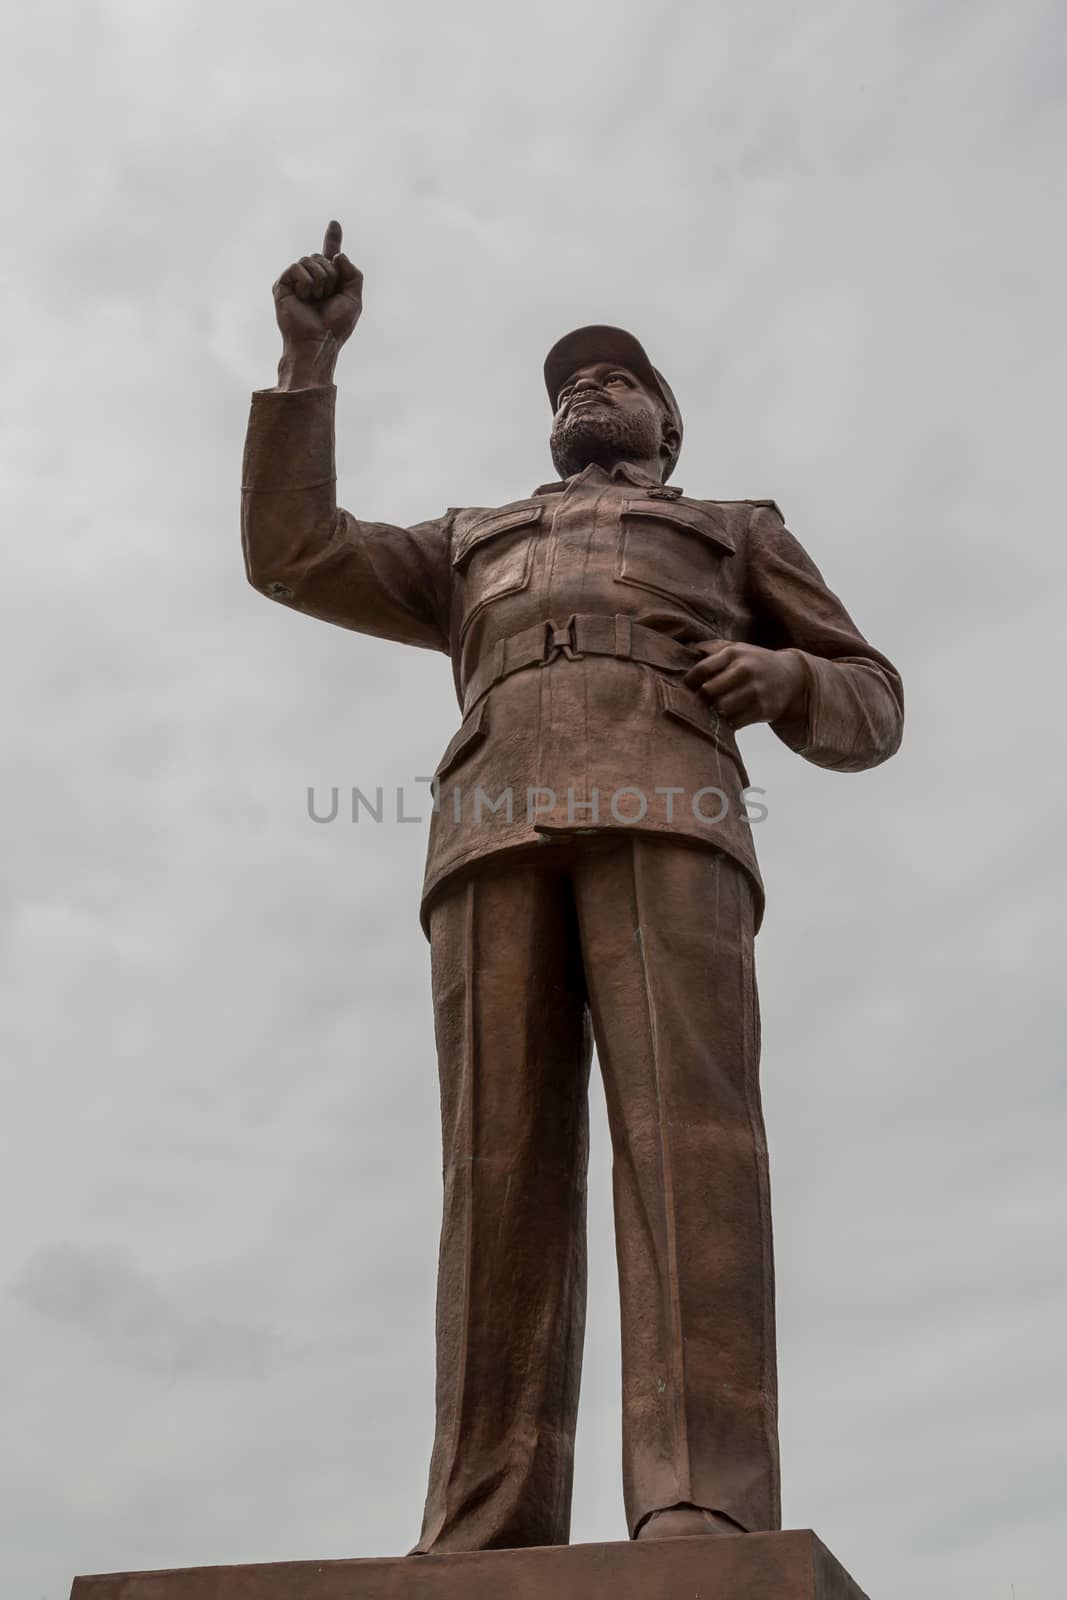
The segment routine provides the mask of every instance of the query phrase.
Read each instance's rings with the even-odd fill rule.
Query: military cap
[[[612,362],[634,373],[650,390],[661,398],[679,437],[678,447],[665,466],[664,479],[670,476],[677,461],[683,428],[681,413],[673,393],[665,378],[651,363],[642,345],[634,336],[623,329],[606,325],[589,325],[577,329],[559,339],[551,348],[545,360],[544,375],[549,398],[555,411],[559,392],[579,367],[601,362]]]

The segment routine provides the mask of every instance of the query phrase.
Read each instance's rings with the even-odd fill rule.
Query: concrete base
[[[859,1588],[812,1532],[806,1530],[727,1537],[565,1546],[433,1556],[215,1567],[78,1577],[74,1582],[70,1600],[867,1600]]]

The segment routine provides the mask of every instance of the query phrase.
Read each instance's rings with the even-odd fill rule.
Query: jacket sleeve
[[[771,724],[773,731],[793,750],[818,766],[841,771],[859,771],[878,765],[898,750],[903,730],[903,693],[900,675],[889,660],[868,644],[835,594],[827,587],[816,565],[785,526],[779,510],[772,504],[754,506],[749,525],[748,550],[748,600],[754,616],[754,641],[770,648],[790,648],[799,653],[809,685],[804,715]]]
[[[285,392],[264,390],[253,395],[244,456],[242,499],[242,538],[247,576],[256,589],[294,609],[334,624],[395,641],[449,652],[450,544],[453,513],[407,528],[359,520],[337,506],[335,495],[334,438],[335,390],[332,386]]]

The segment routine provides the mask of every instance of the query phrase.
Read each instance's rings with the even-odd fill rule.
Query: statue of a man
[[[438,1287],[436,1432],[419,1553],[567,1543],[584,1324],[588,1072],[594,1040],[604,1076],[614,1158],[613,1187],[621,1301],[624,1493],[631,1538],[729,1534],[780,1527],[772,1250],[767,1157],[758,1081],[759,1027],[752,944],[763,906],[735,730],[762,721],[806,760],[844,772],[873,767],[896,751],[902,732],[901,680],[891,663],[867,643],[771,502],[699,500],[668,484],[680,450],[683,423],[671,389],[634,336],[613,327],[584,327],[557,342],[545,362],[557,478],[501,507],[463,507],[408,528],[361,520],[336,505],[333,362],[360,317],[362,281],[331,222],[321,252],[291,264],[273,288],[283,347],[277,388],[254,395],[245,456],[243,538],[250,583],[291,609],[388,640],[449,655],[463,718],[437,769],[422,918],[429,941],[443,1121],[444,1206]]]

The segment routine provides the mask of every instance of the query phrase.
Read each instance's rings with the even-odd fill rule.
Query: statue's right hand
[[[292,347],[306,342],[320,344],[331,335],[338,346],[345,342],[357,324],[362,310],[363,273],[341,252],[342,228],[338,222],[332,220],[327,226],[322,251],[293,262],[280,276],[273,287],[277,321],[286,345]]]

